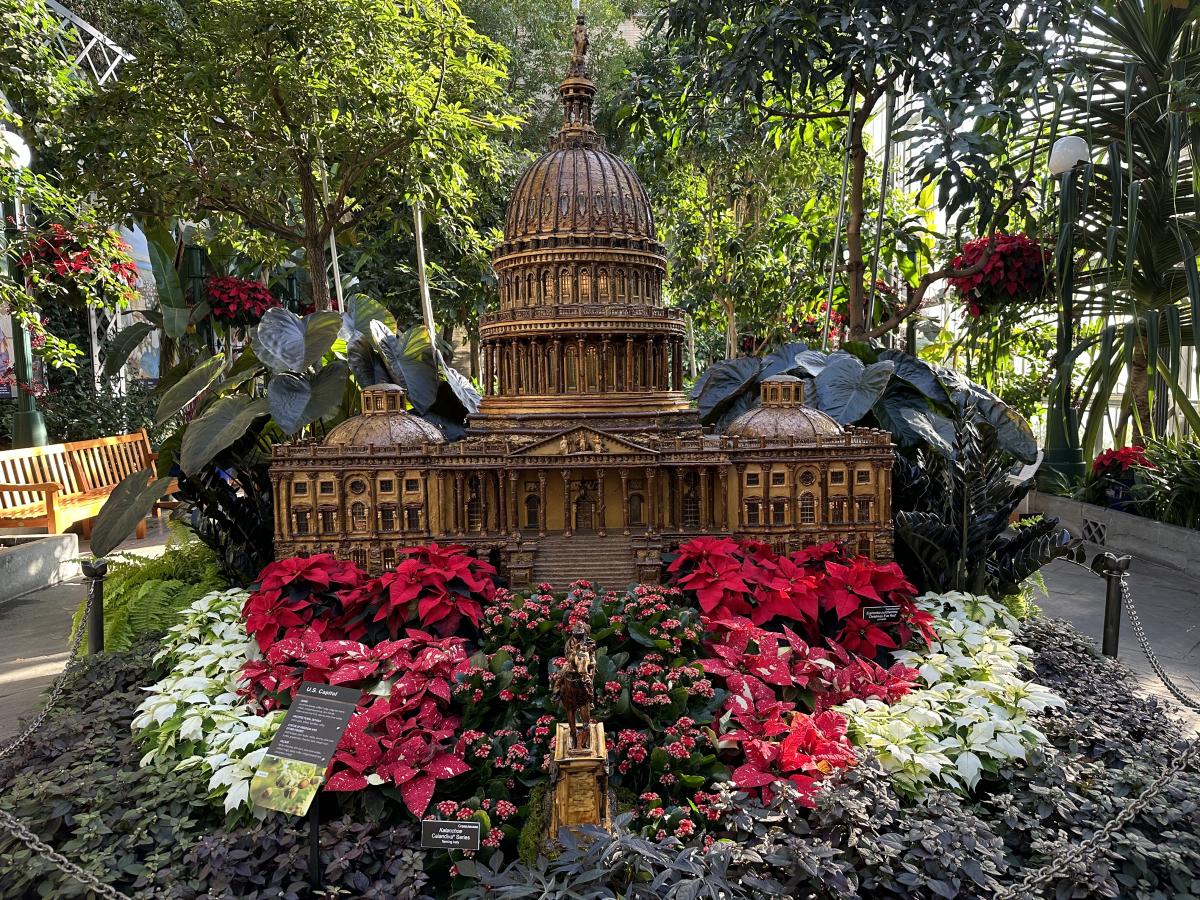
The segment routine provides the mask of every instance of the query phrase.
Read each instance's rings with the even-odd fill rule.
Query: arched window
[[[622,267],[615,270],[614,278],[615,298],[618,302],[625,302],[627,297],[626,281],[625,271]]]
[[[564,304],[569,304],[573,302],[573,293],[570,273],[568,269],[564,267],[560,269],[559,280],[559,291],[558,302]]]
[[[589,303],[591,300],[591,278],[588,268],[581,269],[579,277],[579,291],[580,295],[579,299],[581,303]]]
[[[597,301],[604,301],[608,300],[608,276],[606,268],[599,268],[597,274],[596,297]]]
[[[800,498],[800,525],[807,525],[815,524],[816,520],[816,504],[815,497],[810,492],[804,492]]]
[[[535,529],[540,527],[540,498],[534,494],[530,494],[526,496],[524,503],[525,507],[525,524],[527,528]]]
[[[367,513],[365,504],[360,502],[356,502],[351,505],[351,522],[352,530],[357,531],[365,531],[367,527]]]
[[[534,277],[532,272],[526,274],[525,285],[525,301],[527,305],[535,305],[536,302],[534,294]]]
[[[631,494],[629,498],[629,525],[644,525],[644,501],[641,494]]]
[[[579,363],[577,351],[573,345],[566,349],[565,360],[566,386],[568,390],[576,390],[579,382]]]
[[[544,269],[541,275],[541,295],[540,300],[544,303],[551,303],[553,300],[553,295],[552,276],[550,270]]]

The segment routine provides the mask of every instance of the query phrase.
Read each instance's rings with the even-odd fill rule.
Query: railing
[[[59,19],[60,27],[51,40],[64,59],[72,60],[74,69],[82,72],[99,86],[116,77],[117,68],[123,63],[134,57],[93,26],[79,17],[55,0],[47,0],[47,8]]]

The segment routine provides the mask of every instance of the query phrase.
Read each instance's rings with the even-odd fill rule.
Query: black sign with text
[[[455,821],[423,820],[422,825],[422,847],[429,849],[478,850],[481,845],[481,833],[482,823],[477,820]]]
[[[324,779],[324,775],[361,696],[361,690],[305,681],[299,688],[271,744],[251,779],[249,797],[255,806],[303,816],[307,813]]]
[[[885,624],[894,623],[899,620],[900,606],[896,605],[882,605],[878,606],[865,606],[861,608],[861,613],[864,619],[868,622],[878,624]]]
[[[297,760],[326,768],[334,754],[362,693],[359,689],[311,682],[305,682],[300,686],[285,717],[268,750],[269,754],[280,758]]]

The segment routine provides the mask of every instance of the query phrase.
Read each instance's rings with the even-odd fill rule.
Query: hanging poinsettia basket
[[[257,280],[229,276],[209,278],[207,282],[207,294],[213,318],[223,324],[243,327],[257,325],[268,308],[282,305],[279,300],[271,294],[267,287]]]
[[[970,275],[947,280],[963,299],[971,316],[976,318],[1001,312],[1015,305],[1022,306],[1040,298],[1046,290],[1046,272],[1052,254],[1036,240],[1023,233],[996,235],[994,247],[980,270]],[[952,262],[953,268],[960,270],[974,267],[983,258],[989,243],[989,237],[980,237],[965,244],[962,251]]]

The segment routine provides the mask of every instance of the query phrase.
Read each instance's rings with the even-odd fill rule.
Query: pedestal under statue
[[[554,756],[552,766],[553,790],[550,814],[549,837],[553,840],[559,829],[591,825],[610,828],[611,820],[608,786],[607,753],[603,723],[591,721],[591,707],[594,701],[595,656],[596,646],[586,623],[578,622],[573,626],[565,648],[565,664],[551,677],[554,695],[563,708],[567,721],[557,723]]]

